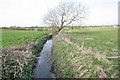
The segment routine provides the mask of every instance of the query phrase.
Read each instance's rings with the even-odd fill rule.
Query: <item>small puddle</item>
[[[34,78],[52,78],[52,75],[50,71],[52,66],[51,55],[52,44],[52,40],[48,40],[45,44],[42,51],[41,50],[40,54],[37,65],[36,66],[34,72]]]

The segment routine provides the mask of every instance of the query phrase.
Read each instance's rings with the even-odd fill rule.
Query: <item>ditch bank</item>
[[[29,79],[33,78],[33,69],[35,68],[36,62],[37,62],[36,57],[40,55],[38,54],[42,49],[47,40],[52,38],[52,35],[50,34],[45,36],[44,36],[40,38],[40,39],[35,42],[29,42],[24,45],[25,46],[18,47],[2,48],[2,64],[3,62],[2,67],[3,67],[2,70],[2,76],[3,80],[5,78],[29,78]]]
[[[117,78],[118,74],[118,72],[117,72],[114,74],[110,72],[114,72],[115,68],[113,69],[111,65],[111,62],[108,61],[104,55],[100,54],[100,52],[94,52],[92,48],[86,48],[86,45],[82,46],[84,44],[79,44],[79,45],[71,41],[72,37],[67,34],[63,33],[59,33],[59,34],[53,37],[52,60],[53,60],[52,69],[52,73],[54,73],[56,78]],[[109,76],[110,75],[112,76]]]

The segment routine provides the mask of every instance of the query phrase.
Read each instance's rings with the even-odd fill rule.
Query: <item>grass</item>
[[[65,29],[60,33],[69,36],[69,39],[72,44],[65,42],[67,41],[61,40],[62,38],[63,40],[65,36],[60,36],[60,38],[59,40],[59,35],[53,38],[55,38],[55,39],[53,43],[53,59],[55,60],[55,64],[53,66],[59,71],[52,71],[54,72],[61,75],[57,75],[60,77],[67,78],[75,77],[73,78],[86,78],[93,77],[97,78],[101,76],[104,78],[103,76],[104,75],[105,76],[108,78],[115,77],[115,78],[118,77],[118,65],[117,67],[118,58],[112,59],[109,57],[114,57],[118,56],[118,28],[106,27],[86,27],[88,28],[72,29]],[[81,50],[79,50],[77,46],[73,45],[74,44],[78,45],[79,47],[83,46],[83,40],[84,42],[84,48]],[[109,58],[109,59],[107,58],[108,56]],[[101,75],[99,74],[103,74],[103,75]],[[103,73],[100,72],[102,71]]]
[[[71,74],[72,74],[70,70],[66,70],[68,71],[65,71],[64,75],[66,78],[70,78]]]
[[[38,43],[35,47],[34,45],[34,48],[32,52],[34,54],[38,54],[42,49],[47,40],[52,38],[52,35],[44,35],[46,36],[42,36],[38,41]]]
[[[41,37],[48,34],[50,31],[25,31],[11,30],[2,30],[2,47],[4,48],[5,47],[16,46],[20,46],[24,45],[25,42],[34,42]]]
[[[95,54],[98,53],[99,53],[106,56],[107,57],[111,57],[118,56],[118,28],[106,27],[98,27],[96,28],[82,28],[79,30],[67,30],[69,31],[65,30],[65,32],[71,37],[71,41],[74,43],[78,44],[80,47],[83,43],[82,42],[84,39],[84,47],[88,49],[91,48],[92,48],[92,50]],[[106,63],[107,62],[101,61],[97,60],[99,59],[93,58],[92,57],[93,63],[93,65],[97,65],[102,66],[102,67],[107,69],[107,67],[111,66]],[[116,73],[117,69],[117,67],[115,70],[114,65],[118,63],[118,58],[115,59],[111,59],[113,60],[107,59],[112,63],[113,67],[113,69]]]
[[[0,49],[2,46],[2,30],[0,28]]]
[[[98,77],[98,74],[94,73],[90,75],[92,76],[90,77]]]
[[[44,45],[44,44],[47,40],[47,39],[51,38],[51,35],[47,35],[51,32],[49,31],[27,31],[11,30],[1,30],[2,32],[2,46],[4,50],[3,54],[4,56],[3,55],[4,66],[3,68],[7,67],[5,68],[7,69],[3,69],[3,74],[4,72],[3,76],[4,74],[3,78],[30,78],[30,79],[33,78],[33,70],[36,60],[36,58],[34,57],[38,56],[39,51],[41,51]],[[28,43],[31,45],[27,45],[23,46],[25,42],[37,42],[37,44],[33,43]],[[15,46],[15,49],[11,50],[13,49],[10,48],[10,50],[7,50],[7,48],[11,47],[11,46]],[[19,58],[16,59],[16,55],[19,55]],[[16,66],[12,68],[11,68],[12,66]],[[16,46],[20,46],[21,47],[16,47]],[[24,56],[21,55],[24,53]],[[22,64],[22,68],[21,66]]]
[[[111,28],[101,27],[103,28],[99,27],[97,28],[83,28],[79,30],[70,30],[66,31],[68,30],[64,31],[71,37],[71,41],[78,44],[80,47],[82,44],[83,39],[85,43],[84,47],[85,46],[87,48],[92,47],[95,51],[97,48],[97,52],[98,50],[101,54],[102,53],[106,52],[104,53],[108,56],[115,56],[117,55],[118,45],[118,29],[116,28]],[[105,53],[110,53],[108,54]]]

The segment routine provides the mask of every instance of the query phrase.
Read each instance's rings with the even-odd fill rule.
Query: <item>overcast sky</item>
[[[41,20],[45,13],[50,9],[56,7],[59,2],[70,1],[82,2],[82,4],[83,4],[88,8],[90,13],[89,14],[88,18],[84,23],[84,25],[111,25],[118,24],[118,1],[120,0],[0,0],[0,26],[31,26],[40,26],[44,25]]]

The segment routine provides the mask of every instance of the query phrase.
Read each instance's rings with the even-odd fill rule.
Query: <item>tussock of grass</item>
[[[97,27],[98,28],[94,27],[90,28],[82,28],[79,30],[72,29],[68,30],[67,29],[63,31],[59,34],[53,38],[53,58],[54,62],[53,67],[56,68],[52,71],[55,73],[56,73],[57,77],[67,78],[68,77],[73,78],[71,77],[78,78],[87,78],[91,77],[100,78],[117,78],[118,76],[118,65],[117,67],[115,63],[119,63],[118,62],[117,58],[113,60],[110,60],[106,57],[116,57],[118,54],[118,36],[117,28]],[[81,51],[81,49],[78,49],[78,46],[81,48],[82,44],[84,47]],[[69,43],[67,42],[66,41],[67,38],[69,41]],[[61,34],[65,33],[64,34],[66,35],[59,35]],[[84,46],[83,44],[83,39],[84,40]],[[76,44],[77,46],[75,46]]]

